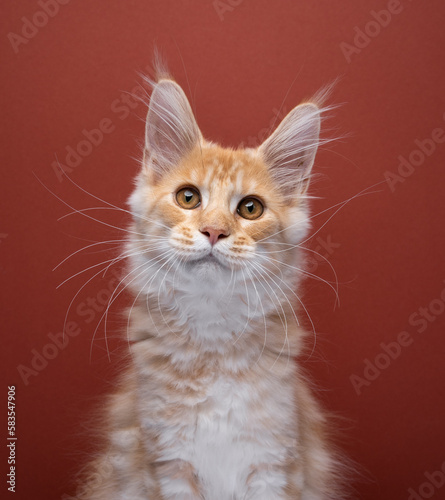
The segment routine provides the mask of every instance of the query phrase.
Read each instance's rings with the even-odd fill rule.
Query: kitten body
[[[306,193],[309,176],[319,142],[320,110],[313,104],[301,104],[287,115],[274,133],[257,149],[231,150],[206,141],[200,133],[187,100],[179,86],[169,78],[162,78],[154,85],[146,126],[146,146],[141,170],[129,203],[134,216],[125,252],[128,259],[127,286],[135,298],[129,314],[131,363],[116,393],[109,398],[105,430],[107,446],[94,463],[81,497],[93,500],[185,500],[204,499],[209,500],[288,499],[315,500],[339,498],[335,478],[337,466],[326,440],[325,419],[296,363],[305,336],[293,307],[299,304],[298,287],[304,263],[299,245],[306,238],[310,224]]]

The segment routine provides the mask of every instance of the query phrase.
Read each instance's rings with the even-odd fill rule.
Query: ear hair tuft
[[[297,195],[305,192],[308,186],[316,153],[319,146],[332,141],[334,139],[320,139],[320,132],[322,115],[337,107],[324,105],[336,83],[335,81],[318,91],[313,98],[296,107],[287,114],[269,138],[265,140],[258,150],[268,167],[272,176],[279,186],[286,198],[290,201]]]

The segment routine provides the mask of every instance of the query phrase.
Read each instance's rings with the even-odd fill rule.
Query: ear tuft
[[[144,162],[153,173],[155,178],[161,176],[179,163],[181,159],[199,143],[201,135],[189,103],[181,87],[171,79],[161,79],[154,86],[150,101],[146,124]]]
[[[296,107],[285,117],[271,136],[259,147],[259,151],[270,171],[272,176],[279,186],[286,198],[291,199],[300,191],[304,191],[307,187],[311,171],[319,144],[320,122],[320,110],[315,104],[307,103]]]

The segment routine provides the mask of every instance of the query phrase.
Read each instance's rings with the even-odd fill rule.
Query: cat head
[[[204,283],[217,276],[219,280],[237,273],[261,273],[263,268],[273,270],[295,259],[298,244],[306,237],[309,227],[308,202],[306,193],[319,141],[320,123],[320,110],[314,103],[305,103],[294,108],[282,121],[273,133],[256,149],[227,149],[205,140],[198,126],[187,98],[180,86],[170,78],[162,78],[154,85],[146,123],[145,144],[142,166],[130,203],[134,218],[134,228],[131,238],[139,262],[149,259],[157,259],[164,264],[164,272],[168,267],[186,269]]]

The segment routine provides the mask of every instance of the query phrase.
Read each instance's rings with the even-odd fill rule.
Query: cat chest
[[[232,492],[239,489],[239,483],[245,484],[246,479],[251,471],[257,464],[273,462],[282,458],[285,450],[277,434],[281,425],[279,416],[277,419],[272,397],[268,396],[253,384],[247,384],[231,379],[221,378],[216,381],[209,390],[207,401],[202,403],[196,415],[196,426],[192,433],[192,439],[186,444],[188,459],[206,484],[211,484],[215,491]]]
[[[203,384],[199,384],[201,390],[191,393],[185,388],[176,392],[173,399],[162,397],[163,402],[155,413],[146,408],[141,408],[142,423],[148,429],[155,429],[157,437],[159,461],[180,461],[191,465],[197,476],[207,490],[207,498],[215,498],[213,492],[218,491],[220,499],[234,499],[233,494],[245,488],[247,479],[256,466],[266,463],[276,463],[282,461],[286,455],[286,446],[289,441],[286,431],[292,421],[292,415],[287,410],[291,397],[291,388],[271,382],[271,377],[240,379],[235,376],[214,375]]]

